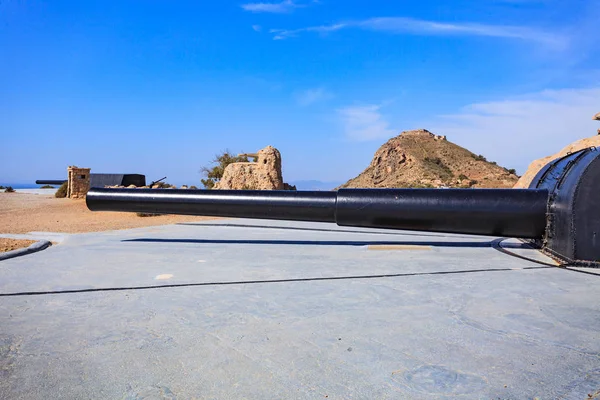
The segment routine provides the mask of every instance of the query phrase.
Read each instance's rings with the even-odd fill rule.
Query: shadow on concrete
[[[455,242],[439,241],[341,241],[297,240],[260,240],[238,239],[190,239],[186,238],[182,239],[160,238],[137,238],[135,239],[124,239],[123,242],[171,243],[213,244],[239,244],[262,245],[287,245],[332,246],[367,246],[371,245],[378,246],[421,246],[444,247],[467,248],[483,248],[494,247],[496,241],[459,241]],[[515,248],[530,248],[528,245],[520,243],[505,243],[502,247]]]
[[[253,224],[226,224],[204,223],[178,223],[175,225],[192,226],[217,227],[251,228],[286,230],[322,232],[345,233],[374,234],[379,235],[411,236],[430,237],[447,237],[448,234],[441,233],[437,234],[433,233],[417,233],[419,232],[409,233],[402,231],[390,229],[390,231],[386,232],[371,230],[328,229],[326,228],[308,228],[288,226],[267,225]],[[452,234],[452,237],[459,238],[472,238],[472,236],[461,236],[457,234]]]

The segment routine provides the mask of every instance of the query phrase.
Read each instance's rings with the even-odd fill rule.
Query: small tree
[[[236,156],[231,154],[229,150],[225,150],[222,154],[215,156],[211,163],[216,165],[209,167],[204,167],[200,170],[206,177],[206,179],[201,179],[202,183],[206,189],[212,189],[219,180],[223,177],[224,171],[227,166],[232,163],[239,162],[249,162],[248,158],[245,156]]]
[[[55,193],[55,197],[58,198],[64,198],[67,196],[68,182],[65,181],[58,189]]]

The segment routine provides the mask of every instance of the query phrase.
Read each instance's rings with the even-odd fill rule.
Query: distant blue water
[[[10,186],[15,189],[37,189],[44,185],[29,184],[9,183],[4,183],[0,182],[0,186],[2,186],[6,187]],[[57,185],[53,185],[51,186],[58,187]]]

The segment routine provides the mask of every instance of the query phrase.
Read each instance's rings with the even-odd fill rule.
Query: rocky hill
[[[391,139],[378,149],[371,163],[361,174],[345,183],[341,188],[392,188],[409,187],[416,188],[439,187],[512,188],[519,179],[514,170],[508,170],[447,140],[445,136],[438,136],[426,130],[418,130],[406,131]]]
[[[513,188],[528,188],[533,179],[542,168],[549,162],[585,148],[594,147],[600,147],[600,130],[598,135],[588,138],[584,138],[570,144],[557,153],[534,161],[530,164],[526,172],[519,180]],[[600,120],[600,112],[597,116],[598,120]]]

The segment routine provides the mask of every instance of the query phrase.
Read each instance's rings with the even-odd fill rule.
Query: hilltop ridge
[[[483,156],[474,154],[470,151],[447,140],[446,136],[436,135],[424,129],[417,129],[403,132],[397,136],[389,140],[377,150],[369,166],[356,177],[343,184],[340,188],[398,188],[403,187],[424,188],[428,187],[487,188],[512,188],[519,178],[513,170],[509,170],[487,160]]]

